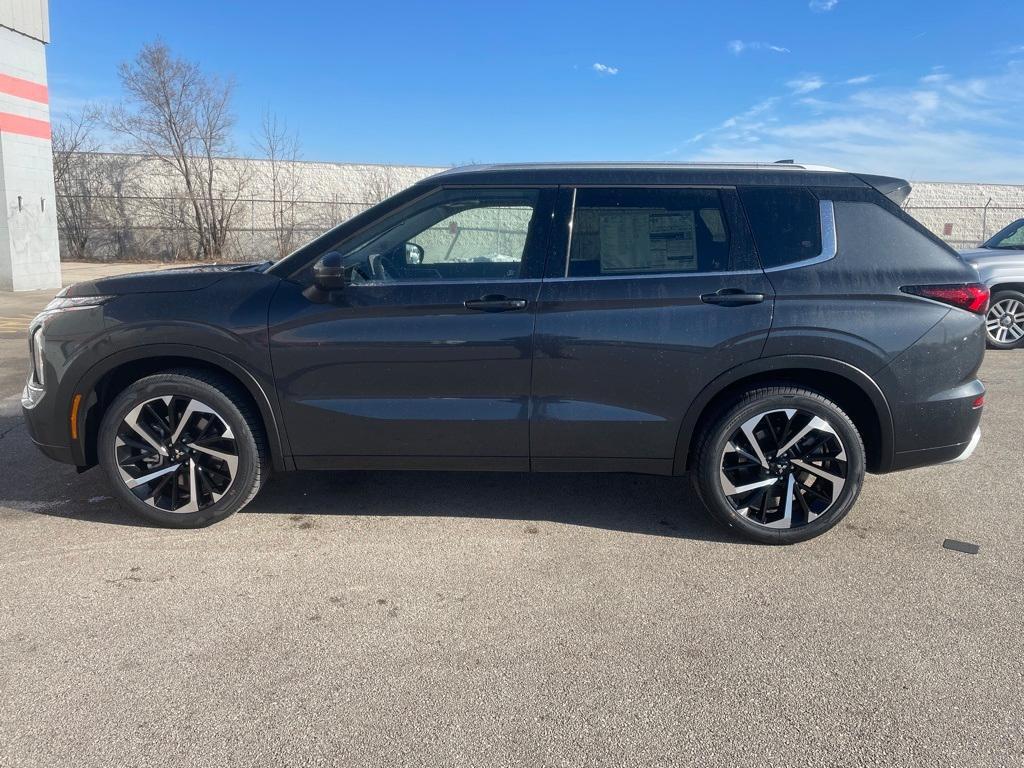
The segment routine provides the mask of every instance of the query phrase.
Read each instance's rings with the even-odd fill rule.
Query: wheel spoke
[[[730,441],[727,445],[726,452],[733,452],[743,457],[754,464],[760,464],[760,459],[756,456]]]
[[[148,430],[139,420],[144,408],[149,404],[144,403],[131,411],[125,418],[123,423],[142,439],[146,443],[163,456],[167,455],[166,448],[152,436]]]
[[[194,513],[219,501],[230,488],[238,469],[239,459],[233,433],[227,422],[212,408],[192,398],[165,395],[147,400],[133,407],[125,417],[115,439],[115,455],[120,474],[126,486],[147,504],[160,510],[182,514]]]
[[[749,492],[760,488],[764,488],[773,485],[778,482],[778,478],[773,477],[736,487],[729,482],[726,491],[727,495],[737,495]]]
[[[785,499],[782,510],[782,517],[774,522],[764,523],[769,527],[783,529],[787,529],[792,527],[792,518],[794,487],[794,477],[792,473],[788,476],[785,494]]]
[[[156,479],[173,472],[179,469],[180,464],[174,464],[137,478],[126,480],[126,485],[131,489],[148,483]]]
[[[793,465],[818,476],[826,480],[832,484],[832,497],[831,501],[834,502],[845,484],[845,479],[807,462],[799,460],[793,460]]]
[[[806,500],[805,487],[803,484],[796,484],[794,487],[794,493],[805,516],[806,521],[810,522],[817,517],[811,510]]]
[[[778,454],[782,454],[798,443],[807,435],[816,430],[824,432],[834,436],[834,431],[829,424],[819,417],[814,416],[810,422],[784,445],[778,449]]]
[[[830,511],[838,500],[846,484],[846,449],[838,433],[827,418],[804,410],[780,408],[762,413],[743,422],[726,443],[721,457],[720,480],[722,492],[735,511],[754,523],[768,528],[780,530],[806,525]]]
[[[194,450],[221,460],[227,464],[231,474],[234,475],[237,469],[238,457],[233,455],[195,444],[190,445]]]
[[[759,416],[746,422],[742,425],[741,429],[751,446],[761,466],[768,469],[768,461],[762,448],[754,433],[754,429],[764,416]]]

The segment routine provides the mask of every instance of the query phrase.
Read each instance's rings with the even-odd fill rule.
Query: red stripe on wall
[[[0,113],[0,133],[11,133],[49,140],[51,136],[51,127],[49,121],[34,119],[8,113]]]
[[[48,100],[48,87],[42,84],[0,73],[0,93],[6,94],[46,104]]]

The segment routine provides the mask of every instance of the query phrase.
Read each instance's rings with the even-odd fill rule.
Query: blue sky
[[[159,36],[178,54],[199,62],[206,70],[236,78],[237,152],[252,152],[252,135],[264,110],[273,110],[299,132],[305,159],[443,165],[471,162],[590,159],[771,160],[787,158],[924,180],[1024,181],[1024,2],[813,0],[667,2],[582,0],[535,2],[283,2],[219,0],[127,3],[110,0],[52,0],[48,58],[53,109],[58,113],[118,98],[117,63],[133,56],[142,44]]]

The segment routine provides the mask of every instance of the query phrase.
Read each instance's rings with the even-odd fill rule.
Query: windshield
[[[985,248],[994,249],[1024,250],[1024,219],[1019,219],[998,232],[982,246]]]

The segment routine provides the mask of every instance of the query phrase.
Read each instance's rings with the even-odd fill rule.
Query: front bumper
[[[45,391],[28,383],[22,392],[22,414],[31,440],[40,451],[49,458],[64,463],[75,464],[79,463],[74,456],[70,443],[58,444],[54,438],[59,436],[54,434],[54,420],[47,417],[49,410],[46,406],[46,395]]]

